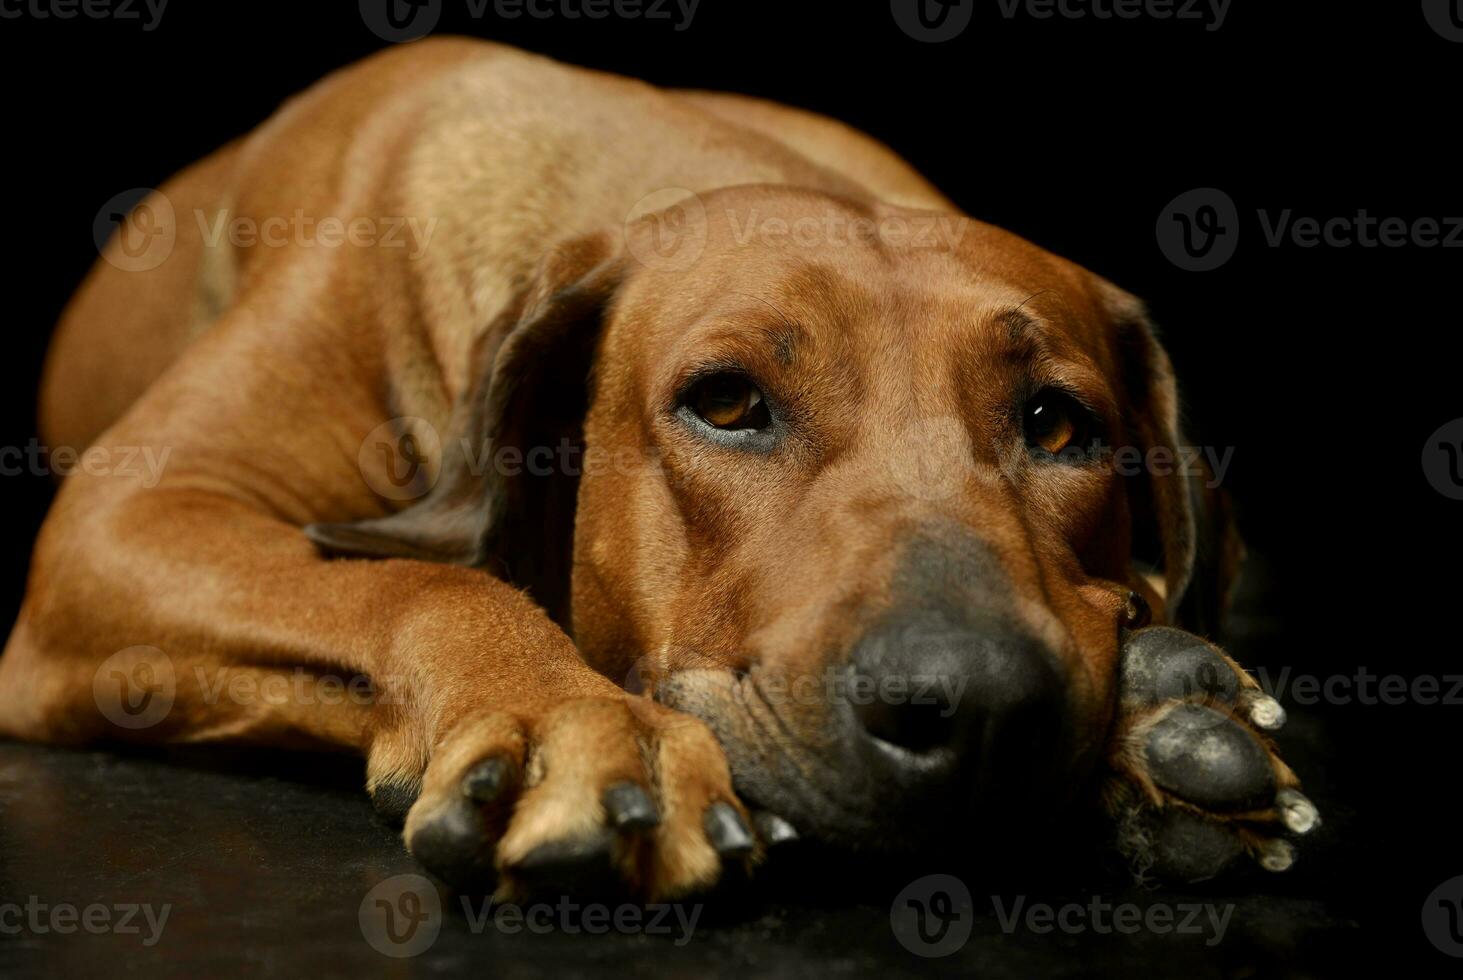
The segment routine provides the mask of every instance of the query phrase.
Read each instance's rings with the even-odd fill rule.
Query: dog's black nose
[[[1002,806],[1049,796],[1056,789],[1069,747],[1067,687],[1056,656],[1021,626],[1000,613],[948,615],[921,611],[892,617],[863,637],[853,649],[849,699],[860,726],[874,780],[885,778],[905,790],[957,802],[992,801]]]

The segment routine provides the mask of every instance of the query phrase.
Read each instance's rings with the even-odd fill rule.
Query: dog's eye
[[[1085,451],[1092,443],[1093,429],[1091,414],[1071,396],[1057,390],[1048,388],[1040,392],[1027,403],[1024,414],[1024,429],[1027,446],[1055,455],[1069,449]]]
[[[759,430],[767,428],[771,423],[770,413],[760,390],[742,375],[726,372],[713,375],[698,381],[689,394],[687,404],[702,419],[715,428],[725,430]]]

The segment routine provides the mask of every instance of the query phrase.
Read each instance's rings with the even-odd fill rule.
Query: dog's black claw
[[[1213,811],[1239,811],[1269,806],[1275,797],[1274,777],[1267,753],[1250,733],[1221,713],[1199,705],[1179,705],[1155,724],[1147,738],[1145,752],[1153,782],[1196,806]]]
[[[732,805],[722,800],[711,805],[706,811],[703,822],[706,834],[717,853],[723,857],[739,857],[750,853],[754,847],[754,840],[742,817]]]
[[[488,804],[497,800],[509,781],[509,766],[507,760],[500,756],[495,756],[477,764],[467,772],[462,781],[462,791],[466,797],[479,803]]]
[[[798,840],[799,834],[793,825],[777,814],[765,810],[754,813],[753,820],[760,838],[770,847]]]
[[[1170,808],[1155,816],[1151,830],[1151,871],[1166,882],[1195,883],[1215,877],[1235,863],[1243,852],[1243,847],[1236,835],[1225,824],[1205,819],[1184,809]]]
[[[1156,704],[1166,700],[1199,698],[1231,704],[1239,696],[1240,682],[1231,666],[1202,639],[1178,629],[1159,626],[1145,628],[1132,633],[1122,649],[1122,690],[1125,699],[1145,704]]]
[[[462,887],[477,885],[492,878],[494,847],[491,833],[482,814],[472,801],[465,798],[456,798],[449,801],[414,830],[409,842],[409,850],[426,868],[448,883]]]
[[[387,781],[378,784],[370,790],[370,798],[377,813],[384,819],[397,826],[401,826],[420,793],[420,786]]]
[[[660,815],[654,803],[644,788],[632,782],[621,782],[610,786],[603,795],[602,802],[612,824],[619,831],[642,831],[656,826],[660,820]]]

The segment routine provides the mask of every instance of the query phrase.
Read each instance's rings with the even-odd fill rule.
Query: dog
[[[887,853],[960,828],[1011,825],[1091,801],[1138,872],[1195,881],[1252,859],[1281,871],[1318,817],[1270,739],[1284,711],[1201,633],[1213,630],[1238,551],[1225,511],[1191,475],[1152,465],[1121,473],[1114,446],[1144,455],[1181,446],[1173,370],[1138,299],[1016,236],[967,217],[888,148],[833,120],[749,97],[653,87],[484,42],[435,38],[386,51],[317,83],[252,133],[178,174],[130,212],[64,314],[44,368],[40,411],[45,441],[105,462],[144,451],[165,462],[151,480],[123,466],[82,465],[64,480],[36,542],[26,597],[0,663],[0,734],[62,744],[108,739],[346,749],[365,755],[368,792],[424,866],[448,881],[487,881],[511,895],[597,868],[632,893],[657,898],[694,893],[792,837]]]

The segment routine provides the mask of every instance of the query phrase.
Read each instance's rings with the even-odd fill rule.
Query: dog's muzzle
[[[780,671],[773,662],[759,663],[741,678],[676,675],[660,691],[664,701],[705,719],[727,751],[739,793],[749,802],[787,818],[805,836],[881,850],[919,849],[952,831],[1003,830],[1028,826],[1056,810],[1075,788],[1077,773],[1071,688],[1061,658],[1012,610],[1011,590],[982,547],[953,554],[946,548],[940,556],[938,582],[926,574],[909,579],[896,598],[816,680]]]

